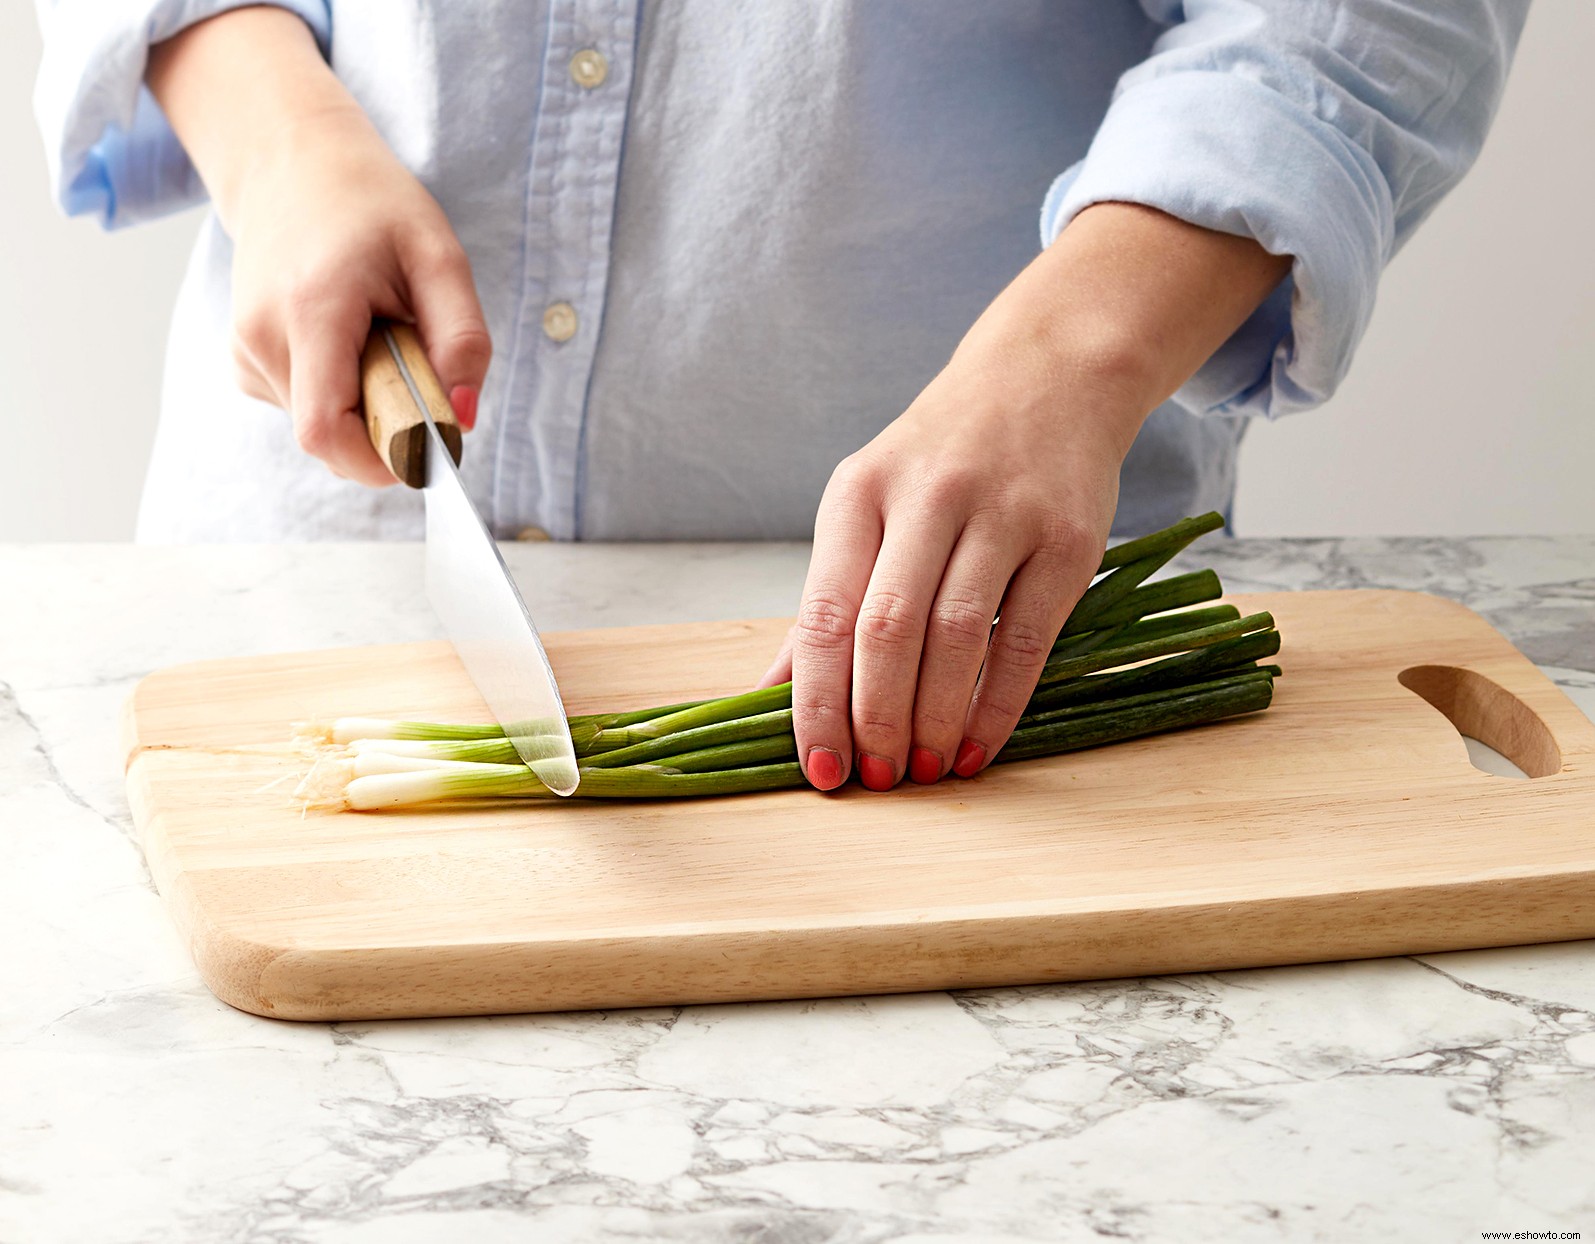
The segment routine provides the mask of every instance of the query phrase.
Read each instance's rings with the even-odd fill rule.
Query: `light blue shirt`
[[[829,472],[906,408],[987,303],[1038,249],[1086,205],[1107,200],[1139,202],[1295,257],[1291,277],[1146,426],[1124,467],[1117,531],[1137,531],[1231,502],[1237,448],[1248,417],[1306,410],[1333,394],[1367,325],[1382,267],[1475,158],[1498,102],[1528,0],[1142,0],[759,0],[329,0],[278,0],[308,22],[335,70],[402,159],[441,202],[470,256],[496,351],[476,431],[466,439],[464,478],[495,533],[598,539],[806,537]],[[233,388],[228,340],[230,243],[212,216],[203,229],[174,314],[162,415],[138,530],[145,540],[417,537],[419,501],[401,488],[372,493],[338,481],[296,449],[286,417]],[[141,83],[148,45],[242,0],[39,0],[47,47],[35,98],[56,189],[65,210],[125,225],[203,200],[195,172]]]

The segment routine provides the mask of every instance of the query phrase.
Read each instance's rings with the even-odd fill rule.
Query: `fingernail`
[[[972,740],[966,738],[960,745],[954,765],[954,772],[965,778],[974,776],[980,769],[986,757],[986,749]]]
[[[453,388],[450,393],[449,398],[457,419],[462,428],[468,431],[474,428],[476,422],[479,393],[475,387],[461,385]]]
[[[813,747],[807,754],[805,771],[811,784],[823,791],[829,791],[840,785],[843,780],[843,768],[840,754],[832,749],[821,747]]]
[[[942,765],[940,754],[916,745],[911,751],[909,767],[910,776],[914,782],[922,784],[935,783],[941,777]]]
[[[858,757],[858,767],[861,780],[868,789],[879,791],[889,790],[895,782],[895,773],[892,765],[880,757],[861,753]]]

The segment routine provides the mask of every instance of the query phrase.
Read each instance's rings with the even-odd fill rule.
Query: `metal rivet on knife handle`
[[[361,384],[363,412],[373,446],[397,479],[415,489],[425,485],[425,426],[394,353],[401,355],[419,394],[427,403],[439,433],[457,465],[461,456],[461,433],[453,411],[411,325],[378,319],[373,325],[361,357]]]

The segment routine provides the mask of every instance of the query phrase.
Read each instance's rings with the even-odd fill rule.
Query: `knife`
[[[460,427],[412,327],[394,321],[375,321],[361,358],[361,381],[364,415],[373,446],[400,482],[422,491],[425,505],[425,584],[428,597],[471,680],[524,763],[555,793],[567,797],[577,789],[579,774],[569,726],[552,669],[529,612],[487,528],[470,499],[457,469],[461,451]]]

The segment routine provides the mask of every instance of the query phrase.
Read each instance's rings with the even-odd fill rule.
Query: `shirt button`
[[[516,540],[524,542],[532,542],[549,541],[551,537],[547,531],[539,527],[532,526],[521,529],[516,535]]]
[[[578,319],[574,307],[567,302],[560,301],[549,305],[545,310],[542,322],[545,335],[553,341],[562,343],[570,340],[577,333]]]
[[[608,66],[606,58],[597,50],[588,48],[577,51],[572,57],[569,63],[569,72],[575,83],[584,89],[591,90],[601,86],[607,78]]]

